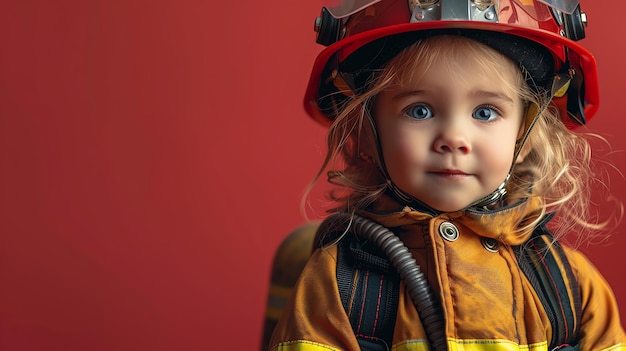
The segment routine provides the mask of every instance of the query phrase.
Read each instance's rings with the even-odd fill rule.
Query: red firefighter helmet
[[[332,122],[329,112],[329,100],[360,93],[358,89],[364,85],[373,68],[380,68],[401,50],[420,38],[447,33],[466,36],[482,42],[503,53],[521,66],[529,73],[531,85],[541,86],[553,92],[553,101],[559,108],[563,121],[570,127],[584,124],[597,112],[599,99],[596,63],[591,53],[575,41],[585,37],[586,16],[581,11],[577,0],[342,0],[333,6],[323,7],[321,16],[316,19],[317,42],[327,46],[316,59],[305,95],[305,110],[318,122],[328,125]],[[555,76],[562,82],[555,86]]]

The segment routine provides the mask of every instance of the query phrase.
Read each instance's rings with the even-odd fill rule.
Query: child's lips
[[[430,173],[436,176],[448,179],[454,179],[459,180],[464,179],[472,175],[459,170],[449,169],[441,169],[439,170],[435,170],[428,173]]]
[[[442,169],[440,170],[436,170],[431,172],[431,173],[447,175],[470,175],[460,170],[446,169]]]

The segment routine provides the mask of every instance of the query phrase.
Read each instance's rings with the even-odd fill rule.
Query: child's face
[[[374,106],[374,114],[386,167],[391,178],[400,189],[435,209],[447,212],[459,210],[492,193],[505,179],[512,165],[516,139],[519,135],[522,121],[523,107],[522,101],[508,84],[503,84],[502,77],[514,83],[516,67],[510,65],[496,65],[493,69],[501,70],[500,74],[490,74],[476,67],[476,60],[471,58],[458,59],[446,58],[447,64],[437,59],[425,73],[406,80],[407,84],[395,86],[378,94]],[[457,71],[452,75],[449,70],[451,62]]]

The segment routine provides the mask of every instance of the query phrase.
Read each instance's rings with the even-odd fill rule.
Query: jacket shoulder
[[[602,350],[606,349],[619,350],[626,350],[626,336],[620,320],[620,315],[613,291],[608,282],[584,253],[571,247],[563,246],[563,250],[571,265],[579,285],[582,308],[582,318],[580,328],[580,350]]]

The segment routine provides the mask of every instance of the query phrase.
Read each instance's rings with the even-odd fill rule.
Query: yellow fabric
[[[521,244],[529,238],[531,231],[519,232],[524,222],[511,220],[515,218],[537,219],[537,203],[523,202],[497,211],[448,213],[432,216],[407,207],[394,211],[386,211],[388,204],[360,213],[391,229],[405,244],[424,272],[431,286],[441,301],[446,320],[445,329],[449,350],[475,351],[494,350],[518,350],[541,351],[547,350],[552,331],[550,323],[534,290],[518,266],[512,246]],[[360,350],[340,299],[336,277],[337,248],[333,246],[315,251],[304,269],[275,331],[270,344],[274,350]],[[580,287],[583,314],[580,323],[580,350],[623,350],[626,340],[613,294],[606,281],[582,253],[570,248],[564,249]],[[392,350],[429,350],[424,329],[410,297],[401,283]],[[439,233],[439,228],[443,222],[453,223],[461,234],[456,241],[445,240]],[[489,252],[483,245],[483,238],[498,239],[498,252]]]
[[[334,351],[338,351],[340,350],[329,346],[305,340],[298,340],[291,342],[283,343],[277,346],[272,349],[274,351]]]

